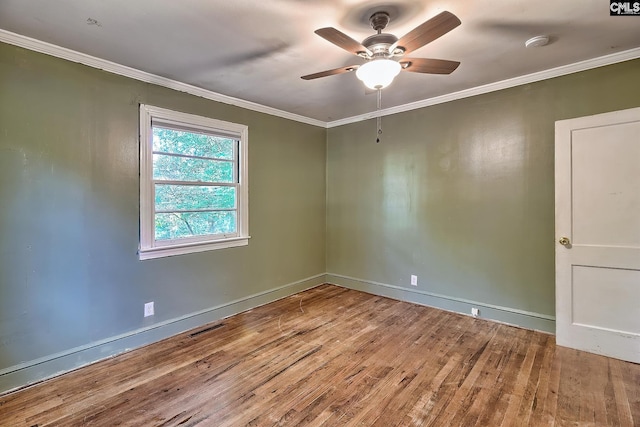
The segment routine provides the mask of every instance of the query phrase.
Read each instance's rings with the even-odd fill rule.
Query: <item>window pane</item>
[[[206,209],[233,209],[236,205],[236,187],[207,186],[171,185],[156,184],[155,205],[156,211],[176,211]]]
[[[153,154],[153,179],[158,180],[172,180],[202,182],[215,182],[234,183],[233,162],[188,158],[167,155]]]
[[[155,215],[155,240],[162,240],[177,239],[195,236],[202,236],[226,233],[224,234],[235,233],[237,229],[236,222],[236,211],[222,211],[220,212],[190,212],[160,213]]]
[[[215,136],[194,132],[182,131],[153,126],[153,151],[204,157],[209,157],[233,160],[234,158],[233,153],[236,140],[229,138]]]

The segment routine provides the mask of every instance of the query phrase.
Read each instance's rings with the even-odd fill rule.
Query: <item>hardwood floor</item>
[[[0,398],[0,425],[5,426],[284,426],[545,426],[549,425],[640,426],[640,365],[629,363],[555,346],[553,336],[331,286],[324,285],[204,327],[93,365]]]

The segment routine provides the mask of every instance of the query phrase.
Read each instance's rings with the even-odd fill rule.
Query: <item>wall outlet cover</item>
[[[149,302],[144,304],[144,317],[146,317],[154,315],[154,302]]]
[[[411,275],[411,285],[413,286],[417,286],[418,280],[417,276],[415,275]]]

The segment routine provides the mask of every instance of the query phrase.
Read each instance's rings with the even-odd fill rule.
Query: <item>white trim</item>
[[[238,178],[239,192],[237,198],[237,223],[239,236],[249,239],[249,200],[248,161],[248,127],[245,126],[241,133],[241,139],[238,147],[237,158],[238,164],[236,170],[238,174]]]
[[[139,104],[140,120],[140,230],[139,259],[143,260],[248,245],[249,238],[248,211],[248,126],[148,105]],[[237,230],[233,234],[197,236],[177,240],[159,241],[155,239],[154,217],[155,213],[155,182],[153,178],[153,145],[151,129],[155,123],[161,125],[166,123],[179,125],[183,129],[195,129],[207,133],[228,135],[238,140],[238,151],[234,150],[234,155],[239,167],[238,182],[233,185],[237,190],[236,194],[237,214],[236,218]],[[199,185],[190,183],[184,185]]]
[[[208,243],[200,244],[180,245],[156,247],[138,251],[139,260],[146,260],[178,255],[208,251],[212,250],[236,247],[244,246],[248,245],[249,237],[244,238],[231,238]]]
[[[155,208],[153,195],[154,191],[153,180],[146,177],[152,176],[153,170],[153,153],[151,129],[152,119],[152,110],[147,107],[143,104],[139,105],[139,160],[140,164],[139,177],[139,220],[140,230],[139,253],[140,259],[143,259],[146,248],[153,248],[154,232],[154,222],[153,213]]]
[[[480,308],[479,318],[512,326],[553,334],[555,330],[555,321],[553,316],[502,306],[429,292],[419,289],[399,286],[337,274],[327,273],[326,278],[327,283],[376,295],[420,305],[432,307],[464,315],[471,316],[473,308]]]
[[[635,48],[521,76],[414,102],[328,122],[300,115],[225,95],[109,61],[15,33],[0,29],[0,41],[9,44],[81,64],[140,81],[161,86],[222,103],[299,122],[324,128],[331,128],[367,120],[378,117],[404,112],[513,87],[622,62],[640,58],[640,48]]]
[[[435,105],[501,90],[575,73],[630,60],[640,58],[640,48],[632,49],[582,61],[546,70],[488,84],[410,103],[333,121],[327,123],[327,128],[331,128],[384,116],[395,114]]]
[[[508,307],[461,298],[425,291],[418,289],[413,289],[374,281],[362,279],[354,277],[332,273],[326,273],[327,275],[354,281],[371,284],[378,286],[420,294],[437,298],[449,300],[492,309],[532,317],[548,320],[555,321],[555,316]]]
[[[150,73],[59,46],[8,31],[0,29],[0,42],[6,43],[34,51],[106,71],[115,74],[131,78],[136,80],[161,86],[222,103],[307,124],[326,128],[325,122],[245,100],[225,95],[195,86]]]

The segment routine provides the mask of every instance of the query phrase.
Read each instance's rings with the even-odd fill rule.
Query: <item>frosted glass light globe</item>
[[[381,89],[391,84],[394,78],[398,75],[401,70],[401,66],[399,62],[388,59],[375,59],[364,64],[357,69],[356,75],[365,85],[371,89]]]

